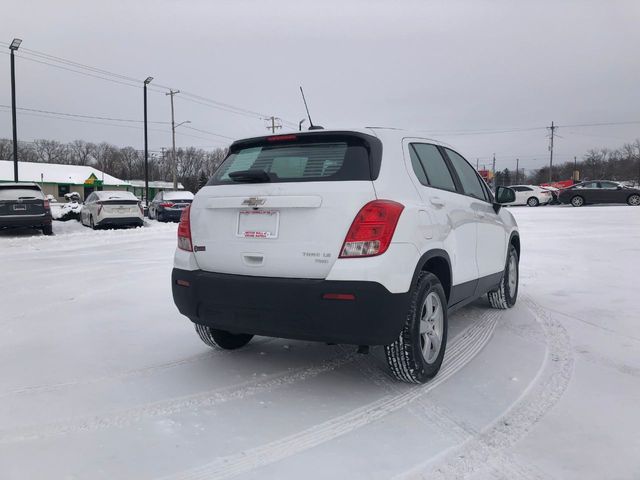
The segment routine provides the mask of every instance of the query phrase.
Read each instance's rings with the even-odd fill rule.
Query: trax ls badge
[[[247,199],[245,199],[242,203],[242,205],[245,205],[253,207],[257,207],[265,204],[267,199],[263,198],[255,197],[251,197]]]

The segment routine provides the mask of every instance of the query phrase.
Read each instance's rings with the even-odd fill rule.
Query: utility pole
[[[269,130],[271,130],[272,134],[275,134],[276,129],[281,129],[282,127],[281,119],[277,117],[272,116],[266,119],[269,123],[266,128]],[[301,123],[300,121],[299,127],[301,128],[302,121]]]
[[[172,137],[172,170],[173,188],[177,190],[177,162],[176,158],[175,137],[175,129],[174,102],[174,95],[178,94],[179,90],[175,90],[170,89],[170,92],[165,94],[170,96],[171,104],[171,115]]]
[[[476,161],[476,169],[478,172],[479,168],[479,158],[477,158]]]
[[[493,164],[492,168],[493,174],[493,183],[494,191],[496,190],[497,184],[496,173],[496,169],[495,164],[496,166],[495,152],[493,155]]]
[[[14,181],[18,182],[19,178],[18,173],[18,154],[17,131],[16,99],[15,72],[15,59],[14,54],[18,49],[22,41],[23,40],[15,38],[10,45],[10,58],[11,80],[12,117],[13,150],[14,170]]]
[[[519,168],[519,158],[517,158],[516,161],[516,177],[515,181],[517,185],[518,184]]]
[[[149,199],[149,182],[148,159],[148,142],[147,119],[147,86],[153,79],[153,77],[147,77],[144,81],[143,89],[143,93],[144,99],[143,98],[144,120],[144,165],[145,187],[145,204],[148,213]]]
[[[552,121],[551,127],[549,127],[551,132],[550,137],[550,144],[549,148],[550,152],[549,176],[549,183],[553,182],[552,181],[553,156],[554,137],[556,126],[554,126],[554,122]]]

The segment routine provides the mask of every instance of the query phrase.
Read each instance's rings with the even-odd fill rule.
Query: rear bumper
[[[159,210],[159,215],[161,215],[163,220],[172,221],[179,221],[181,217],[183,210],[170,210],[164,209],[160,211]]]
[[[51,224],[52,218],[50,214],[44,214],[40,215],[20,215],[0,216],[0,228],[40,228]]]
[[[172,288],[174,301],[180,312],[196,323],[227,331],[284,338],[361,345],[385,345],[394,341],[403,327],[408,309],[409,293],[392,294],[379,283],[363,281],[339,281],[259,277],[182,270],[174,268],[172,274]],[[355,295],[355,300],[328,300],[322,298],[325,293],[346,293]],[[177,281],[188,282],[189,286],[178,285]]]
[[[127,225],[134,226],[142,226],[144,222],[140,217],[108,217],[96,222],[96,226],[123,226]]]

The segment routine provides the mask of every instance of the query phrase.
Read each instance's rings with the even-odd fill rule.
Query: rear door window
[[[464,190],[465,194],[481,200],[488,201],[478,175],[473,167],[461,156],[455,152],[449,149],[445,149],[446,152],[457,174]]]
[[[412,157],[412,164],[415,172],[419,180],[423,183],[423,178],[427,182],[423,184],[433,187],[451,191],[456,190],[454,181],[445,161],[437,147],[431,144],[415,143],[410,143],[409,148],[420,162],[415,162]],[[422,167],[422,172],[419,171],[418,165]]]
[[[293,140],[272,141],[268,138],[255,140],[256,145],[242,143],[232,147],[231,152],[215,173],[207,185],[262,182],[304,182],[329,181],[372,180],[370,164],[370,151],[365,141],[357,137],[342,136],[342,137],[313,138],[298,137],[292,134]]]

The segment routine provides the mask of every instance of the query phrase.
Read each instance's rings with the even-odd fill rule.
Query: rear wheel
[[[44,225],[42,229],[43,234],[48,236],[53,234],[52,227],[52,225]]]
[[[423,383],[436,375],[440,369],[445,352],[448,328],[446,295],[440,282],[434,274],[424,271],[420,276],[411,296],[411,301],[405,324],[397,340],[385,347],[385,351],[387,362],[392,373],[397,379],[410,383]]]
[[[633,194],[629,196],[627,200],[627,203],[632,206],[639,206],[640,204],[640,195],[636,194]]]
[[[535,207],[539,205],[539,200],[535,197],[530,197],[527,201],[527,205],[530,207]]]
[[[157,221],[159,222],[163,222],[165,221],[164,219],[164,215],[163,217],[162,213],[157,213],[156,216]]]
[[[517,251],[512,244],[509,249],[509,253],[507,263],[498,289],[488,293],[488,300],[493,308],[502,309],[507,309],[515,305],[517,298],[519,283],[519,263]]]
[[[253,337],[251,334],[236,334],[221,330],[216,329],[203,325],[195,324],[195,329],[202,341],[210,347],[219,348],[227,350],[232,350],[240,348],[248,344]]]
[[[571,200],[571,205],[575,207],[580,207],[584,205],[584,199],[582,196],[576,195]]]

